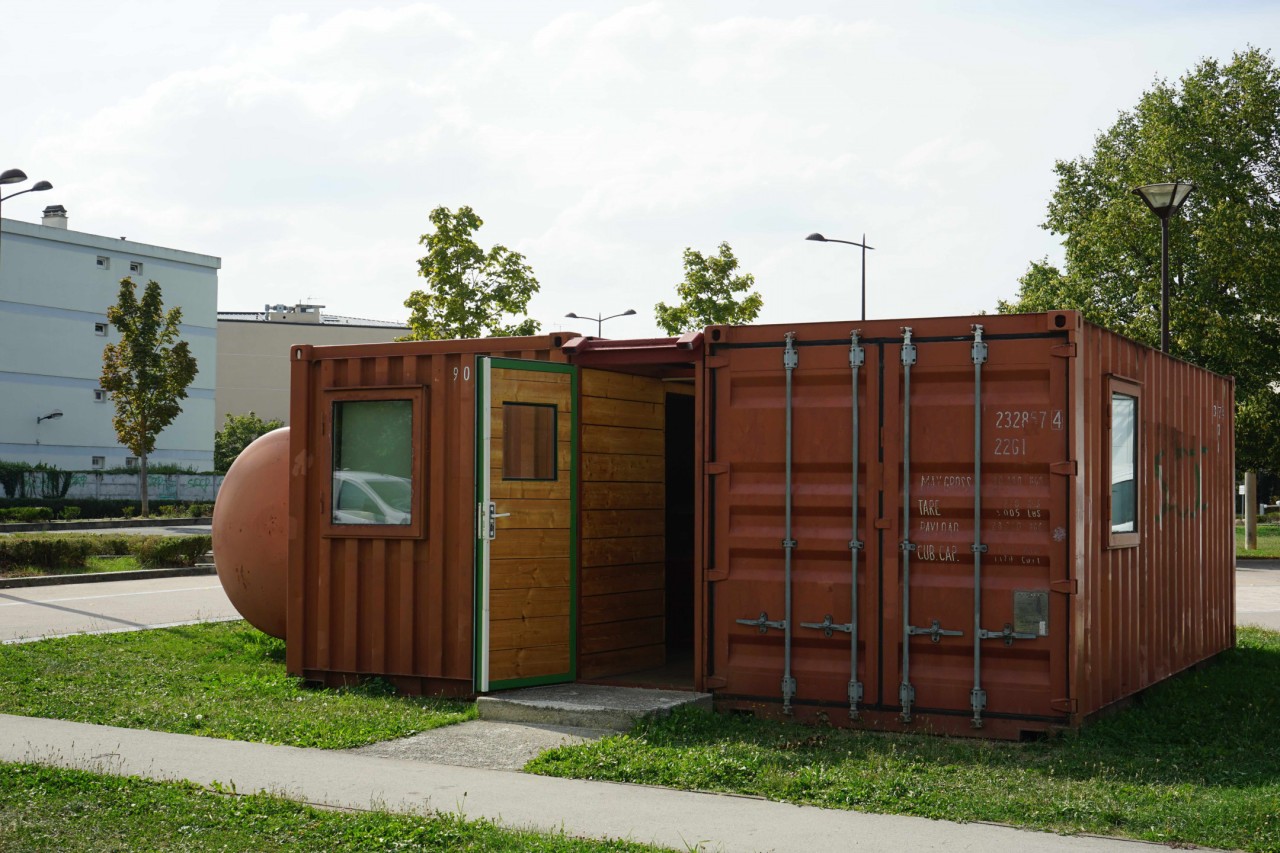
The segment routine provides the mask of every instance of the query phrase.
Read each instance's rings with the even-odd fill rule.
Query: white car
[[[382,525],[408,525],[411,521],[412,485],[410,479],[370,471],[340,470],[333,474],[333,498],[332,521],[337,524]]]

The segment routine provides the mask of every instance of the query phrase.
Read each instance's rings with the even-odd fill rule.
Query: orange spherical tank
[[[261,436],[244,449],[230,467],[217,495],[212,523],[213,550],[218,577],[230,601],[244,618],[264,633],[283,639],[286,634],[286,608],[288,536],[289,427],[284,427]]]

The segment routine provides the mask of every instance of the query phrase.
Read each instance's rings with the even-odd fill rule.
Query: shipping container
[[[1233,382],[1082,321],[1076,312],[1062,313],[707,329],[702,370],[704,485],[700,511],[704,654],[697,681],[727,707],[892,729],[910,728],[1005,737],[1078,724],[1100,710],[1233,645]]]
[[[1043,314],[710,328],[678,338],[613,342],[570,334],[520,338],[293,348],[286,632],[288,670],[310,680],[334,685],[377,674],[410,691],[468,695],[527,685],[580,681],[711,690],[720,708],[861,726],[1007,737],[1079,724],[1095,713],[1233,645],[1233,382],[1060,312]]]

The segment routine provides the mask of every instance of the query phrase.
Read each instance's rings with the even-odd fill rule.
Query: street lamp
[[[1134,194],[1138,195],[1161,222],[1161,329],[1160,348],[1162,352],[1167,352],[1169,347],[1169,218],[1178,212],[1194,187],[1192,183],[1176,181],[1171,183],[1164,183],[1142,186],[1131,190]]]
[[[602,316],[598,314],[597,317],[582,316],[572,312],[565,315],[566,318],[579,319],[597,322],[597,337],[602,337],[602,323],[606,320],[613,319],[618,317],[636,315],[635,309],[628,309],[618,314],[607,316]]]
[[[862,251],[861,288],[861,296],[862,320],[866,321],[866,252],[875,248],[865,244],[865,234],[862,235],[862,242],[858,242],[827,238],[816,232],[809,235],[805,239],[811,241],[835,243],[841,243],[861,247]]]
[[[46,415],[37,417],[37,422],[38,424],[46,420],[58,419],[64,416],[62,410],[54,410]]]
[[[21,169],[9,169],[0,174],[0,185],[6,185],[18,183],[27,180],[27,175]],[[40,180],[30,188],[4,196],[0,196],[0,203],[16,196],[30,192],[46,191],[53,188],[51,183],[46,180]],[[0,226],[0,241],[2,241],[2,226]]]

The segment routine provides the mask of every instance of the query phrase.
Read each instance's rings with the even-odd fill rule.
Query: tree
[[[197,363],[187,343],[179,338],[182,310],[177,306],[164,313],[160,284],[149,281],[139,303],[136,294],[136,284],[127,277],[121,280],[117,303],[107,310],[108,319],[122,335],[119,343],[108,344],[104,350],[100,386],[112,394],[115,410],[113,422],[118,440],[139,458],[141,513],[148,516],[147,459],[155,446],[156,438],[182,411],[180,401],[187,397],[187,388],[198,373]]]
[[[734,275],[739,265],[728,242],[721,242],[717,255],[706,256],[691,248],[685,248],[683,256],[685,279],[676,287],[681,303],[673,307],[661,302],[655,306],[656,322],[670,335],[701,329],[709,325],[749,323],[757,317],[763,304],[763,298],[756,292],[749,292],[755,283],[754,276],[746,273]],[[739,301],[734,295],[740,293],[745,294]]]
[[[214,441],[214,470],[226,472],[241,452],[256,439],[267,433],[284,426],[284,421],[277,419],[265,421],[251,411],[246,415],[228,414],[222,430],[216,431]]]
[[[1241,468],[1280,471],[1280,444],[1274,439],[1280,403],[1275,383],[1280,374],[1280,72],[1268,53],[1251,47],[1225,64],[1205,59],[1174,85],[1159,79],[1131,112],[1122,112],[1113,126],[1098,136],[1090,155],[1055,164],[1058,181],[1043,228],[1064,237],[1065,265],[1061,270],[1046,260],[1031,263],[1014,302],[999,302],[1001,313],[1074,308],[1089,319],[1154,346],[1159,341],[1160,241],[1158,221],[1131,190],[1139,185],[1176,180],[1190,181],[1196,186],[1179,214],[1170,219],[1170,353],[1220,373],[1237,377],[1237,461]]]
[[[419,260],[419,275],[429,282],[429,290],[414,290],[404,303],[412,312],[409,322],[411,333],[400,340],[424,340],[536,334],[541,326],[537,321],[527,317],[520,323],[504,325],[503,316],[525,314],[531,297],[539,291],[539,285],[523,255],[496,244],[487,253],[471,237],[484,223],[470,206],[462,206],[455,214],[442,205],[431,212],[430,219],[436,231],[420,237],[420,244],[427,247],[427,255]]]

